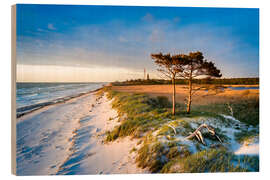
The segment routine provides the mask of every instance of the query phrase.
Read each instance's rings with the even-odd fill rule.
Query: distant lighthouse
[[[146,77],[146,69],[144,67],[144,78],[143,78],[145,81]]]

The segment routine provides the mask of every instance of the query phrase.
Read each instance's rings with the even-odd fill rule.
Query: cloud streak
[[[51,30],[56,30],[56,29],[53,24],[49,23],[48,25],[48,29]]]

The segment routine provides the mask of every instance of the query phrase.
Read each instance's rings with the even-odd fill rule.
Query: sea
[[[250,90],[255,89],[253,90],[259,89],[259,86],[257,86],[251,87],[253,86],[249,87],[241,86],[236,87],[228,86],[229,89],[236,90]]]
[[[24,114],[31,111],[38,109],[45,106],[65,101],[74,97],[76,97],[89,92],[100,88],[107,84],[108,83],[104,82],[99,83],[16,83],[16,100],[17,118]]]

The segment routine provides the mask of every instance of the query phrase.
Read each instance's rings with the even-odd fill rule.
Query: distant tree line
[[[212,79],[208,78],[198,79],[194,79],[193,82],[195,84],[207,84],[226,85],[258,85],[259,83],[259,79],[258,77],[256,78],[224,78]],[[167,84],[171,84],[171,81],[169,80],[157,79],[150,79],[146,80],[142,79],[130,79],[132,80],[128,80],[121,82],[114,82],[113,85],[154,85]],[[187,85],[188,83],[186,80],[182,79],[176,79],[174,84],[178,84]]]

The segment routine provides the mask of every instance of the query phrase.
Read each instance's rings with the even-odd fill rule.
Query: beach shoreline
[[[106,132],[111,130],[120,123],[118,119],[118,115],[116,110],[112,109],[111,104],[111,100],[108,100],[105,94],[100,95],[96,94],[98,90],[94,91],[69,100],[63,103],[46,106],[35,111],[20,117],[17,121],[17,174],[20,175],[77,174],[108,174],[131,173],[145,173],[148,171],[138,168],[135,162],[135,152],[130,152],[133,147],[138,147],[137,142],[138,140],[127,137],[114,142],[104,143]]]
[[[21,117],[28,114],[32,113],[41,109],[44,108],[60,104],[65,103],[73,99],[79,98],[79,97],[87,95],[93,93],[97,92],[103,88],[102,86],[101,88],[100,88],[86,92],[61,98],[56,99],[52,101],[41,103],[36,104],[25,107],[20,108],[16,109],[16,114],[17,120]],[[31,106],[31,109],[24,111],[22,110],[25,109],[30,108]],[[23,112],[19,113],[18,112],[21,108],[22,109],[21,111]]]

